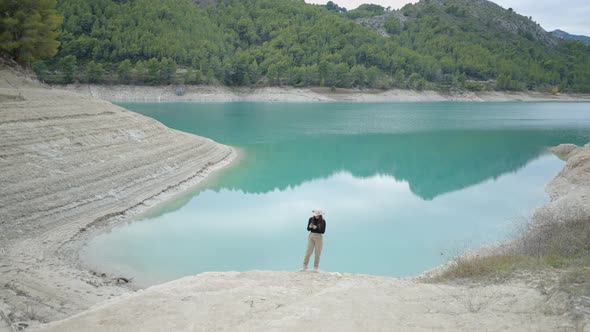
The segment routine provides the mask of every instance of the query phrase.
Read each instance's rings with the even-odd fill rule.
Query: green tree
[[[102,64],[96,63],[93,60],[86,65],[86,78],[88,82],[94,83],[98,83],[102,81],[104,73],[104,68]]]
[[[354,65],[350,70],[350,79],[353,86],[362,87],[366,86],[367,80],[367,68],[361,65]]]
[[[135,73],[136,81],[139,83],[144,83],[147,78],[147,67],[144,61],[140,60],[136,62],[135,67]]]
[[[44,61],[38,61],[34,63],[33,62],[32,68],[36,75],[38,79],[42,82],[46,80],[47,76],[48,67]]]
[[[56,10],[57,0],[2,0],[0,3],[0,51],[10,55],[10,57],[20,62],[33,62],[37,60],[50,58],[56,54],[60,44],[56,39],[59,34],[59,29],[63,22],[63,18]]]
[[[192,67],[189,67],[183,76],[185,85],[186,84],[190,84],[194,83],[195,79],[195,73]]]
[[[121,62],[117,68],[117,73],[119,81],[126,83],[129,83],[131,80],[132,62],[128,59],[126,59],[122,61]]]
[[[246,85],[252,83],[254,83],[257,77],[257,67],[255,61],[248,52],[240,50],[228,59],[225,65],[225,81],[227,85]]]
[[[412,73],[408,78],[408,84],[411,89],[419,90],[423,90],[425,86],[425,82],[424,80],[420,75],[416,73]]]
[[[160,73],[161,83],[168,84],[173,83],[173,79],[175,74],[176,74],[177,67],[176,63],[173,59],[169,58],[163,58],[160,64]]]
[[[394,16],[390,16],[385,20],[384,25],[386,31],[390,34],[398,34],[402,29],[402,25],[400,19]]]
[[[381,74],[378,68],[374,66],[371,66],[367,71],[367,86],[373,88],[377,87],[377,83],[381,77],[380,78]]]
[[[385,13],[385,8],[379,5],[373,4],[362,4],[355,9],[346,12],[346,16],[352,19],[354,19],[377,16]]]
[[[266,76],[269,85],[273,86],[276,85],[280,85],[280,78],[279,69],[278,65],[273,63],[268,68]]]
[[[151,84],[156,84],[160,83],[160,72],[161,68],[160,63],[157,58],[151,58],[147,63],[146,65],[147,73],[146,81]]]
[[[339,13],[342,12],[346,12],[347,10],[346,8],[342,7],[340,7],[332,1],[328,1],[325,6],[328,11],[331,11]]]
[[[349,70],[349,66],[345,63],[339,63],[339,64],[335,66],[335,86],[340,87],[351,87],[352,83],[350,79]]]
[[[59,62],[60,69],[63,75],[63,83],[67,83],[65,84],[72,83],[74,80],[74,76],[77,66],[77,61],[76,57],[72,55],[69,55],[65,57],[60,59]]]

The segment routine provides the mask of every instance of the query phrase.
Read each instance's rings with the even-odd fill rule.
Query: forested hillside
[[[363,21],[362,24],[376,31],[386,31],[390,38],[403,47],[409,48],[428,58],[428,70],[420,73],[429,81],[453,84],[466,78],[479,81],[497,80],[496,88],[500,90],[513,90],[536,89],[549,86],[557,86],[575,91],[590,91],[590,47],[580,43],[561,41],[543,29],[531,19],[515,13],[511,8],[505,9],[489,1],[483,0],[431,0],[420,2],[414,5],[406,5],[402,9]],[[467,87],[480,90],[484,85],[472,83]]]
[[[146,84],[185,83],[189,84],[264,85],[433,89],[481,89],[590,92],[590,47],[578,42],[560,40],[545,32],[530,19],[483,0],[424,0],[395,11],[372,5],[346,11],[333,2],[328,6],[310,5],[301,0],[235,0],[195,2],[188,0],[59,0],[57,10],[64,18],[63,30],[59,38],[61,46],[56,57],[33,65],[41,79],[56,83],[87,82]],[[356,17],[371,21],[359,24]]]

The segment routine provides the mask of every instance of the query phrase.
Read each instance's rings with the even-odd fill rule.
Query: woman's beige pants
[[[320,256],[322,251],[323,243],[323,234],[314,233],[310,233],[308,239],[308,243],[303,264],[304,268],[307,268],[313,250],[315,250],[314,264],[314,268],[318,269],[320,261]]]

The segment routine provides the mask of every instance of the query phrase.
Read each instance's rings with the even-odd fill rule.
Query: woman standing
[[[312,210],[313,216],[309,218],[307,225],[307,230],[310,231],[307,248],[304,259],[303,266],[303,270],[307,270],[310,257],[313,251],[315,251],[314,264],[314,271],[317,273],[320,261],[320,257],[323,245],[323,235],[325,232],[326,226],[326,222],[323,216],[323,212],[319,209]]]

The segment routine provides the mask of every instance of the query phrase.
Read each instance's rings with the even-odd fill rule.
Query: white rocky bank
[[[64,318],[113,296],[128,292],[125,288],[120,287],[108,276],[96,276],[77,265],[77,250],[67,248],[71,240],[81,233],[87,233],[91,226],[140,211],[202,180],[213,170],[228,164],[237,155],[234,149],[205,138],[173,130],[152,119],[126,110],[108,102],[66,91],[47,88],[15,69],[0,67],[0,331],[3,324],[20,322],[20,326]]]

